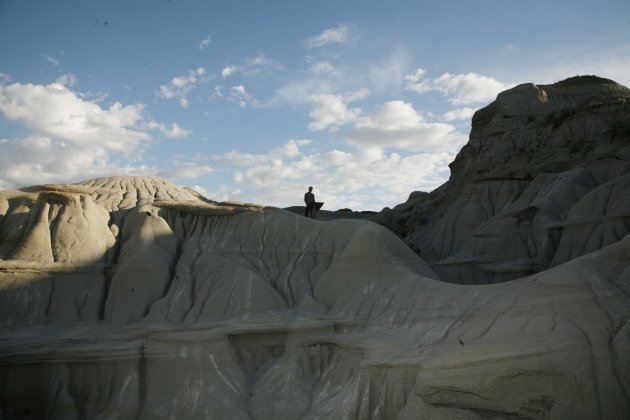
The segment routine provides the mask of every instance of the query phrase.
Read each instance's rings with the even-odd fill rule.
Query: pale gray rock
[[[373,218],[388,223],[420,252],[420,257],[389,229],[367,220],[314,220],[279,209],[250,204],[213,202],[158,178],[132,177],[105,178],[72,185],[47,185],[0,193],[0,418],[5,419],[432,419],[543,418],[625,419],[630,417],[630,214],[628,153],[622,130],[611,137],[603,137],[611,120],[624,117],[626,89],[599,79],[577,79],[549,86],[523,85],[500,95],[496,103],[476,114],[470,142],[452,165],[452,180],[432,193],[413,193],[407,203]],[[577,111],[559,115],[560,123],[544,123],[550,114],[578,102]],[[573,134],[590,141],[567,160]],[[513,151],[530,141],[534,150],[526,157]]]
[[[42,262],[36,252],[25,258],[0,261],[0,405],[3,418],[134,418],[287,419],[550,418],[625,418],[629,417],[630,361],[630,236],[530,277],[500,284],[480,286],[447,284],[393,233],[373,222],[357,220],[316,221],[278,209],[232,203],[211,203],[190,196],[184,201],[141,200],[120,211],[125,192],[112,192],[116,199],[95,195],[88,186],[67,209],[84,215],[88,197],[94,206],[107,205],[110,217],[101,227],[83,231],[82,243],[109,244],[110,235],[116,242],[90,260],[72,258],[84,251],[59,238],[65,260]],[[12,242],[19,249],[35,229],[48,233],[52,244],[55,218],[40,217],[47,191],[1,193],[9,216],[23,206],[18,218],[2,218],[1,237],[22,239]],[[549,180],[539,180],[522,199],[545,210],[551,222],[564,213],[571,220],[583,217],[579,201],[600,203],[599,212],[609,212],[606,197],[621,193],[625,184],[619,180],[608,185],[607,174],[599,174],[600,192],[576,196],[573,214],[554,202],[570,179],[592,179],[578,171],[564,179],[554,178],[558,190],[548,189],[547,201],[532,199]],[[64,218],[64,233],[83,226],[83,218]],[[138,185],[148,181],[130,178],[117,185]],[[117,236],[105,226],[120,223]]]
[[[614,243],[630,232],[630,195],[624,193],[630,173],[630,90],[609,80],[586,76],[573,78],[551,85],[523,84],[499,94],[496,101],[475,113],[469,141],[451,164],[451,176],[448,182],[429,194],[411,196],[407,202],[375,218],[398,233],[439,275],[442,280],[456,283],[481,284],[507,281],[538,272]]]

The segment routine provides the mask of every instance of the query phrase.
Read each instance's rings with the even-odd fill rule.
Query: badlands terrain
[[[630,419],[630,90],[611,81],[587,75],[548,85],[523,84],[504,92],[474,116],[469,140],[452,164],[450,181],[430,193],[413,192],[407,202],[379,213],[321,212],[321,220],[311,220],[286,210],[251,204],[217,203],[155,177],[111,177],[69,185],[45,185],[0,192],[0,419],[9,419],[489,419]]]

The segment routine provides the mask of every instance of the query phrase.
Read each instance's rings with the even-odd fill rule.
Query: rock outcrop
[[[546,418],[630,419],[630,275],[629,194],[626,88],[598,79],[578,79],[541,87],[525,85],[499,95],[498,101],[476,114],[471,139],[453,164],[450,182],[432,193],[414,193],[406,204],[374,217],[387,222],[421,253],[422,259],[391,231],[348,211],[328,215],[331,220],[349,213],[358,220],[315,221],[281,209],[238,203],[216,203],[158,178],[127,177],[107,178],[71,185],[47,185],[0,193],[0,418],[5,419],[188,419],[425,419]],[[576,137],[582,145],[571,154]],[[548,115],[560,115],[558,125]],[[517,151],[530,146],[529,155]]]
[[[456,283],[481,284],[511,280],[542,271],[612,244],[622,239],[630,230],[630,90],[609,80],[585,75],[549,85],[523,84],[500,94],[494,102],[474,114],[470,138],[451,165],[451,176],[448,182],[433,192],[412,194],[407,202],[380,216],[380,222],[395,230],[445,281]]]
[[[283,210],[235,203],[211,203],[161,180],[150,178],[115,178],[65,186],[45,186],[0,193],[2,256],[0,263],[0,405],[2,418],[108,419],[123,418],[337,419],[342,418],[402,419],[433,418],[627,418],[630,414],[630,324],[630,238],[529,277],[498,285],[468,286],[446,283],[393,233],[373,222],[358,220],[315,221]]]

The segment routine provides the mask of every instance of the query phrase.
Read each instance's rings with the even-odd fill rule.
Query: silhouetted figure
[[[315,218],[316,207],[315,202],[315,197],[313,193],[312,194],[313,187],[309,185],[308,192],[305,193],[304,197],[304,201],[306,205],[305,209],[305,213],[304,216],[306,217]]]

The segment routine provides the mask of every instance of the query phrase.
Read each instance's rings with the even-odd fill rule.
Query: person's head
[[[313,188],[314,187],[310,186],[308,188],[309,192],[312,192]]]

